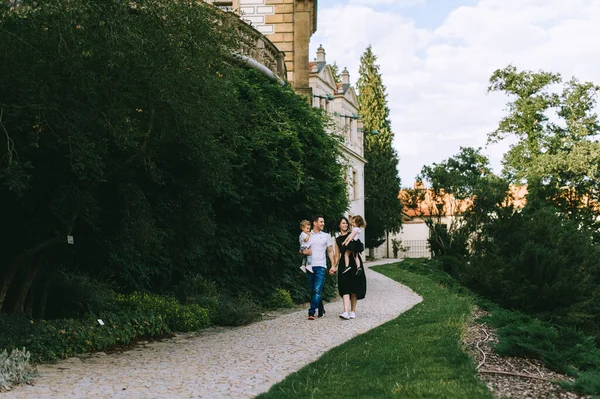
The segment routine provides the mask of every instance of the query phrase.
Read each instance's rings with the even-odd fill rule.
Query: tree
[[[339,67],[336,61],[331,66],[331,68],[332,74],[336,83],[341,83],[341,74],[339,70]]]
[[[374,248],[380,245],[384,241],[386,233],[399,231],[402,223],[401,214],[402,206],[398,198],[401,183],[398,174],[398,156],[392,145],[393,137],[386,95],[376,56],[369,45],[362,56],[357,85],[359,92],[359,113],[364,126],[364,151],[367,162],[365,166],[365,217],[368,224],[366,247]]]
[[[525,183],[528,187],[528,204],[532,205],[537,201],[557,207],[568,218],[580,221],[592,234],[597,235],[600,210],[597,205],[600,199],[600,144],[596,139],[600,126],[595,110],[597,97],[600,87],[590,82],[581,82],[574,78],[564,84],[559,74],[544,72],[518,71],[513,65],[503,69],[495,71],[490,80],[489,91],[505,93],[513,98],[508,104],[508,115],[501,120],[498,128],[488,136],[489,142],[496,142],[512,135],[517,141],[505,155],[503,160],[505,176],[515,183]],[[556,87],[562,83],[562,91],[557,92]]]
[[[469,243],[478,239],[481,226],[492,218],[496,217],[498,210],[504,206],[508,193],[508,183],[493,174],[489,166],[489,159],[480,153],[481,149],[461,148],[457,155],[439,163],[423,167],[416,180],[429,183],[430,188],[417,188],[402,191],[402,202],[408,208],[414,210],[416,214],[424,220],[430,231],[429,244],[435,256],[449,255],[461,258],[467,258]]]

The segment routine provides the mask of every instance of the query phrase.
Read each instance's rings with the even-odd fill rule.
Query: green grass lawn
[[[257,398],[389,398],[393,397],[412,398],[494,398],[486,387],[477,377],[474,363],[462,350],[460,336],[471,315],[472,300],[452,293],[427,277],[403,270],[402,263],[375,267],[372,269],[408,286],[424,298],[423,302],[393,320],[327,352],[320,359],[291,375]]]

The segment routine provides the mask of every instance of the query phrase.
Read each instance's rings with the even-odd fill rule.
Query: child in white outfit
[[[310,249],[311,245],[308,243],[310,239],[310,233],[311,223],[307,220],[303,220],[300,225],[302,231],[299,237],[300,248],[301,252],[307,249]],[[312,255],[303,255],[302,262],[300,268],[304,273],[308,272],[313,273],[312,266]]]

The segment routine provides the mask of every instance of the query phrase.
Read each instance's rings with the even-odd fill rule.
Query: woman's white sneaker
[[[355,312],[349,312],[348,315],[349,319],[353,319],[357,317],[356,316]]]
[[[344,312],[339,315],[339,316],[341,319],[348,320],[350,319],[349,313],[348,312]]]

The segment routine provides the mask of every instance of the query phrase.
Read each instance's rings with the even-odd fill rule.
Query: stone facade
[[[295,88],[298,93],[311,96],[308,67],[310,38],[316,30],[317,24],[317,0],[233,0],[229,1],[215,0],[205,0],[218,7],[238,13],[241,18],[267,37],[281,51],[285,53],[285,61],[287,72],[287,81]]]
[[[362,124],[358,115],[359,104],[355,89],[351,86],[349,72],[345,69],[341,74],[341,81],[336,83],[331,66],[327,64],[325,57],[325,51],[322,46],[318,48],[316,60],[310,63],[309,85],[312,90],[312,105],[327,111],[335,123],[331,133],[340,135],[343,139],[342,151],[344,156],[343,163],[347,166],[345,178],[348,195],[350,202],[349,215],[364,215],[364,168],[366,161],[364,157]]]

